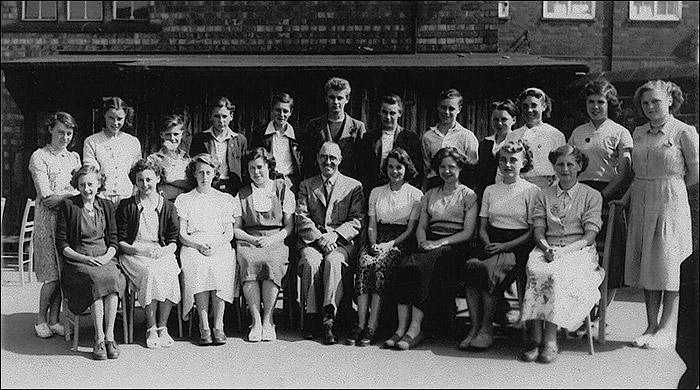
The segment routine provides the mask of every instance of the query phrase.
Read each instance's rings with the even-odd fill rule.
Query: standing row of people
[[[364,124],[343,112],[351,90],[346,80],[333,78],[324,87],[329,113],[313,120],[299,137],[288,122],[294,103],[288,94],[277,94],[272,103],[272,122],[254,129],[250,153],[246,138],[227,127],[236,108],[224,97],[211,107],[212,128],[195,135],[190,149],[193,159],[179,147],[184,124],[178,116],[167,117],[161,127],[162,148],[142,161],[139,140],[121,130],[133,113],[119,97],[105,101],[103,131],[86,139],[82,169],[78,154],[66,150],[77,125],[68,113],[56,113],[48,124],[52,142],[32,155],[30,166],[40,199],[37,210],[37,228],[47,231],[37,243],[37,274],[43,282],[36,331],[42,337],[65,332],[57,321],[60,301],[58,278],[74,314],[92,305],[96,330],[95,358],[115,358],[119,353],[113,332],[118,296],[125,291],[126,276],[147,312],[147,347],[171,347],[166,325],[171,306],[182,297],[184,318],[197,306],[201,344],[224,344],[223,309],[241,287],[252,314],[251,341],[276,339],[271,313],[291,251],[298,251],[307,337],[314,337],[322,328],[324,343],[337,343],[336,316],[343,296],[354,290],[358,298],[359,322],[349,342],[366,346],[374,337],[384,296],[391,295],[398,303],[398,327],[385,346],[409,349],[423,340],[423,315],[440,315],[454,296],[458,274],[464,272],[473,326],[461,348],[488,348],[493,342],[492,321],[496,298],[514,274],[527,274],[523,320],[534,320],[523,360],[553,361],[556,354],[556,326],[575,326],[593,305],[602,276],[597,267],[594,240],[601,227],[603,202],[621,197],[629,171],[637,175],[627,199],[631,199],[631,230],[645,228],[644,234],[628,236],[625,282],[646,288],[649,328],[634,344],[663,347],[673,338],[668,329],[678,285],[676,267],[691,252],[675,244],[677,235],[689,232],[689,213],[684,210],[680,184],[698,184],[697,132],[672,118],[678,86],[665,82],[649,82],[634,97],[651,123],[635,130],[635,143],[657,135],[660,148],[650,147],[638,155],[628,131],[608,119],[609,108],[618,105],[615,89],[604,80],[587,84],[583,97],[591,122],[576,128],[566,147],[563,134],[541,120],[552,109],[549,97],[537,87],[524,90],[516,104],[507,100],[493,105],[490,117],[495,134],[481,142],[455,121],[463,100],[457,90],[446,90],[438,100],[439,123],[420,139],[397,124],[404,108],[398,95],[386,95],[379,110],[383,131],[366,133]],[[465,246],[477,230],[484,249],[465,257]],[[368,214],[366,243],[359,243],[366,209]],[[667,195],[662,201],[644,194],[658,190]],[[650,248],[666,248],[654,259],[647,257]],[[660,324],[656,320],[662,294],[665,307]],[[552,307],[551,295],[568,297]],[[519,114],[526,125],[512,131]],[[646,219],[670,221],[658,227]],[[183,291],[176,277],[182,267]]]

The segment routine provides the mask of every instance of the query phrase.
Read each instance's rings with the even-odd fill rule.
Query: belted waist
[[[673,176],[635,176],[635,180],[653,181],[660,180],[679,180],[683,181],[684,177],[681,175],[675,175]]]

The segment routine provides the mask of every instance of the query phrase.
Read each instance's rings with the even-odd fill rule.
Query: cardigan
[[[363,167],[360,171],[361,180],[367,197],[373,188],[388,182],[386,171],[381,171],[382,135],[382,131],[373,131],[367,133],[362,142],[360,163]],[[424,173],[422,151],[420,137],[414,132],[407,130],[402,127],[398,126],[394,138],[393,148],[400,147],[405,150],[411,159],[417,172],[417,176],[411,180],[405,180],[419,189],[423,181]]]
[[[84,206],[82,197],[77,195],[72,197],[64,199],[60,204],[56,231],[56,247],[60,256],[63,256],[63,250],[67,247],[75,248],[79,247],[81,238],[81,226],[80,219],[82,210]],[[105,216],[105,241],[106,247],[113,247],[118,250],[117,229],[114,204],[109,200],[96,197],[95,200],[99,207],[103,208]]]
[[[117,209],[116,216],[118,235],[118,242],[124,241],[132,245],[136,238],[140,224],[140,217],[141,215],[139,202],[137,200],[137,195],[121,201]],[[159,225],[158,230],[158,241],[160,246],[166,246],[172,243],[177,243],[179,232],[179,222],[178,215],[173,203],[161,197],[161,206],[159,207],[158,214]]]

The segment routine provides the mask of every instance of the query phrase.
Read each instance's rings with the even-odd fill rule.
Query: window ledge
[[[541,17],[540,21],[550,23],[568,23],[572,22],[583,23],[595,23],[597,19],[593,18],[589,18],[579,17],[574,18],[570,17],[565,18],[563,17],[559,18],[555,17]]]
[[[72,21],[59,22],[53,21],[24,21],[3,25],[1,30],[3,33],[8,32],[58,32],[79,33],[83,32],[100,33],[129,32],[162,32],[162,26],[146,21],[120,21],[92,21],[88,22]]]

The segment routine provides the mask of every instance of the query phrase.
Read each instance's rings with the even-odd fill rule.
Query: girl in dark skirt
[[[528,255],[533,246],[531,219],[531,212],[539,187],[520,178],[520,173],[528,171],[532,166],[532,156],[526,144],[506,142],[497,153],[497,159],[503,182],[488,186],[484,191],[480,214],[481,221],[479,235],[483,243],[483,251],[478,257],[468,260],[465,267],[466,296],[472,324],[471,329],[466,338],[459,345],[460,349],[474,348],[485,349],[493,345],[493,320],[498,298],[513,280],[510,276],[517,264],[517,275],[524,279]]]
[[[476,223],[477,211],[477,196],[473,191],[459,182],[459,174],[466,165],[466,156],[454,148],[446,147],[437,152],[432,160],[432,169],[437,172],[442,181],[441,185],[428,191],[424,196],[421,203],[421,214],[416,233],[419,251],[403,260],[395,267],[392,279],[392,291],[398,302],[398,327],[394,335],[385,342],[385,346],[403,350],[409,349],[419,344],[424,338],[422,327],[424,315],[429,309],[431,313],[441,313],[453,303],[458,271],[463,265],[467,248],[467,242],[472,237]]]
[[[413,238],[420,212],[421,191],[407,182],[415,177],[417,172],[407,152],[403,149],[397,147],[388,153],[383,169],[389,179],[389,183],[375,188],[370,193],[368,207],[369,224],[368,229],[368,242],[361,251],[355,279],[355,288],[358,299],[358,310],[359,324],[346,344],[364,346],[370,344],[378,326],[385,281],[389,278],[395,263],[415,247],[415,242]]]
[[[120,352],[114,337],[114,329],[119,297],[126,289],[126,279],[119,268],[115,257],[118,246],[114,204],[108,200],[96,197],[97,193],[104,187],[105,176],[95,166],[85,165],[73,175],[71,185],[80,191],[80,195],[65,200],[61,203],[57,225],[56,247],[64,262],[61,284],[71,312],[78,315],[90,307],[95,328],[95,341],[93,356],[96,360],[116,359]]]

